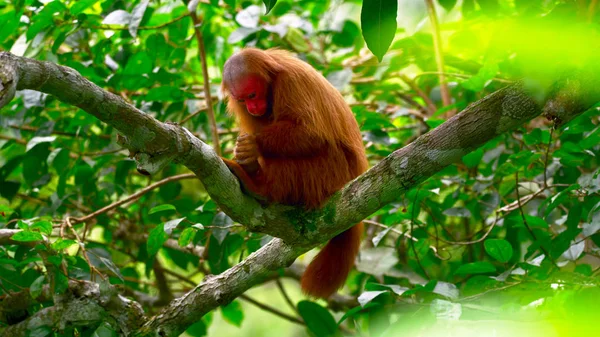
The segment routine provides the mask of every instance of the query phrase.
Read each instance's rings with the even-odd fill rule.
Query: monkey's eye
[[[242,99],[238,99],[237,102],[242,103],[245,101]]]
[[[252,99],[256,97],[256,94],[254,93],[252,93],[248,95],[248,99]]]

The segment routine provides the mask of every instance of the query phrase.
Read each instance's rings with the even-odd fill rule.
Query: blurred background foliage
[[[0,0],[0,50],[72,67],[88,79],[162,121],[178,122],[230,158],[237,127],[225,111],[219,88],[224,61],[242,46],[289,49],[320,71],[344,95],[359,122],[371,165],[437,126],[468,105],[520,78],[547,83],[591,63],[597,58],[599,19],[596,0],[386,0],[264,0],[199,0],[195,18],[182,1],[58,0]],[[309,301],[300,294],[296,277],[287,273],[277,282],[271,280],[228,305],[212,312],[185,332],[189,336],[255,336],[406,335],[443,336],[452,331],[466,336],[494,331],[500,335],[572,335],[595,330],[582,323],[598,314],[600,254],[599,112],[594,108],[558,130],[541,117],[484,145],[370,217],[359,259],[342,293],[344,301]],[[138,173],[134,161],[115,143],[116,131],[81,110],[34,91],[24,90],[0,114],[0,228],[19,228],[23,230],[14,240],[27,243],[48,236],[50,245],[9,244],[0,246],[0,326],[17,322],[53,302],[39,295],[53,272],[56,293],[65,291],[67,279],[60,268],[46,269],[42,256],[51,252],[50,264],[63,267],[71,279],[107,280],[141,303],[150,315],[200,282],[206,274],[222,272],[271,240],[267,236],[249,233],[219,210],[185,168],[173,164],[151,179]],[[67,217],[83,217],[123,199],[128,201],[69,228],[64,221]],[[112,336],[110,326],[102,325],[86,331],[69,331],[64,334]],[[435,28],[427,13],[434,5],[442,52],[436,55]],[[9,294],[26,291],[35,299],[15,306]],[[204,92],[203,56],[206,62],[211,101]],[[312,251],[295,262],[302,266],[314,255]],[[534,321],[526,327],[513,322],[525,319]],[[451,101],[445,103],[442,92],[447,89]],[[134,194],[160,181],[159,186]],[[77,243],[85,241],[85,252]]]

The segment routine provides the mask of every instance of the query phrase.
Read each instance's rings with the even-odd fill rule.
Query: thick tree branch
[[[357,223],[385,205],[396,200],[405,192],[500,134],[513,130],[545,110],[546,116],[560,123],[567,122],[600,100],[599,87],[590,77],[562,80],[547,88],[536,82],[520,82],[502,89],[471,105],[445,123],[392,154],[334,194],[322,209],[310,212],[296,208],[277,205],[263,205],[241,192],[237,181],[212,149],[183,128],[160,122],[86,80],[70,68],[15,56],[9,53],[0,53],[0,107],[8,104],[17,89],[33,89],[54,95],[62,101],[79,107],[120,131],[124,136],[123,145],[135,152],[142,167],[150,172],[159,170],[165,162],[174,161],[183,164],[193,171],[203,183],[211,197],[231,218],[247,226],[248,230],[266,233],[278,237],[237,265],[219,275],[211,277],[183,296],[174,300],[157,315],[148,320],[134,335],[151,336],[177,336],[209,311],[232,300],[276,271],[289,265],[301,254]]]
[[[54,297],[55,305],[42,309],[22,322],[10,326],[0,331],[1,336],[29,336],[31,332],[38,328],[49,327],[64,327],[69,326],[73,327],[92,326],[106,321],[118,332],[124,335],[128,335],[145,320],[143,310],[139,304],[117,294],[115,289],[109,285],[101,287],[100,284],[84,281],[70,281],[68,291],[64,294]],[[31,300],[27,291],[16,296],[23,296],[23,300]],[[46,298],[52,298],[48,287],[42,295]]]

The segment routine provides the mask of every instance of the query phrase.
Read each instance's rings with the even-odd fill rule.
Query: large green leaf
[[[397,25],[396,16],[397,18],[398,0],[363,0],[361,15],[361,27],[363,36],[369,49],[378,59],[381,62],[395,36]]]
[[[499,239],[489,239],[484,242],[484,246],[487,253],[495,259],[501,262],[505,263],[509,261],[513,255],[513,251],[512,247],[508,241]]]

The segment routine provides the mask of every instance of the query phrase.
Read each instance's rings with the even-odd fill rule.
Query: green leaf
[[[223,212],[218,212],[213,219],[212,226],[217,227],[213,229],[213,235],[218,241],[220,245],[223,242],[229,233],[229,228],[227,227],[233,225],[233,220]]]
[[[398,0],[363,0],[361,15],[361,22],[362,34],[369,49],[378,59],[381,62],[393,40],[397,29],[397,19]]]
[[[486,252],[495,259],[500,262],[504,263],[508,262],[511,258],[513,254],[513,249],[509,242],[505,240],[499,239],[489,239],[484,241],[484,245]]]
[[[462,265],[456,270],[455,274],[461,275],[468,274],[494,273],[497,269],[491,263],[487,262],[475,262],[473,263],[469,263]]]
[[[310,47],[304,35],[300,29],[293,27],[289,27],[286,35],[285,36],[286,41],[291,44],[294,49],[299,52],[305,52],[309,51]]]
[[[178,241],[178,245],[182,247],[186,246],[192,242],[197,232],[198,231],[194,228],[189,227],[183,230],[179,237]]]
[[[30,226],[30,230],[34,230],[36,229],[38,230],[42,233],[49,235],[52,233],[52,223],[49,221],[44,221],[46,220],[42,221],[39,221]]]
[[[300,315],[303,319],[310,331],[318,337],[333,336],[338,332],[338,327],[334,318],[328,310],[316,303],[304,300],[298,303],[297,307]]]
[[[138,52],[129,59],[123,71],[123,75],[136,75],[147,74],[152,71],[152,61],[149,57],[147,53],[143,52]]]
[[[167,235],[171,235],[173,229],[174,229],[186,218],[184,217],[182,218],[180,218],[172,220],[165,222],[164,226],[164,230]]]
[[[372,275],[380,276],[388,271],[399,261],[396,252],[393,248],[383,247],[377,247],[375,248],[363,249],[361,252],[361,257],[356,266],[357,270]]]
[[[136,37],[138,28],[143,18],[148,5],[150,0],[142,0],[133,8],[131,18],[130,20],[128,30],[132,37]]]
[[[181,67],[185,62],[186,54],[187,50],[184,48],[175,48],[171,53],[171,54],[169,58],[169,66],[173,69],[177,69]]]
[[[48,169],[47,165],[46,160],[42,153],[38,153],[34,154],[34,152],[39,152],[41,151],[32,150],[25,158],[22,163],[22,171],[23,177],[27,183],[33,187],[43,185],[47,182],[46,178],[50,179],[47,169]]]
[[[94,172],[93,168],[86,163],[80,162],[80,163],[75,169],[75,184],[79,186],[83,186],[87,184],[91,181],[94,181]]]
[[[225,320],[234,325],[241,328],[241,324],[244,318],[244,313],[239,302],[234,300],[230,304],[221,307],[221,312]]]
[[[570,192],[572,191],[580,188],[579,184],[574,184],[572,185],[558,193],[549,199],[548,199],[550,202],[548,206],[545,211],[545,216],[548,216],[552,210],[553,210],[570,196]]]
[[[163,34],[157,33],[150,36],[146,39],[146,51],[151,58],[155,60],[159,60],[167,62],[170,54],[170,49]]]
[[[184,100],[187,96],[180,88],[169,86],[163,86],[150,89],[146,95],[146,100],[150,101],[163,102],[167,102],[180,101]]]
[[[77,243],[73,240],[65,240],[61,238],[58,238],[56,241],[51,244],[51,247],[55,250],[60,251],[65,249]]]
[[[275,5],[277,2],[277,0],[263,0],[264,5],[265,3],[266,9],[266,13],[264,14],[268,14]]]
[[[530,228],[549,228],[548,224],[543,218],[535,216],[527,215],[525,215],[525,220]],[[515,223],[515,227],[520,228],[525,228],[524,224],[523,217],[519,215],[515,215],[514,217],[515,218],[511,217],[507,219],[514,219]]]
[[[68,288],[68,278],[63,274],[61,269],[59,268],[55,268],[54,276],[55,284],[54,293],[57,294],[61,294],[65,292]]]
[[[33,138],[27,143],[26,150],[27,151],[31,150],[34,147],[39,144],[44,143],[50,143],[52,142],[57,138],[53,136],[49,136],[47,137],[35,137]]]
[[[169,236],[164,229],[164,224],[160,224],[153,229],[149,234],[147,244],[147,248],[148,256],[152,256],[156,254],[162,246],[167,240]]]
[[[43,237],[40,233],[36,232],[24,231],[20,231],[11,236],[11,239],[15,241],[26,242],[42,241]]]
[[[104,24],[113,25],[111,24],[118,25],[124,25],[129,23],[131,18],[131,14],[124,10],[120,9],[114,11],[110,13],[103,19],[102,23]]]
[[[382,306],[382,304],[380,303],[374,302],[370,302],[363,307],[363,306],[357,306],[349,310],[341,317],[337,323],[339,325],[348,318],[353,316],[362,311],[366,311],[371,308],[376,307]]]
[[[32,40],[37,34],[46,29],[53,26],[53,16],[42,15],[38,15],[34,17],[34,20],[27,30],[26,35],[28,41]]]
[[[194,337],[202,337],[207,335],[207,327],[205,322],[204,321],[204,317],[203,319],[198,321],[189,327],[187,328],[186,333],[191,336]]]
[[[119,335],[108,323],[104,322],[93,332],[93,333],[92,337],[118,337]]]
[[[474,151],[473,151],[466,155],[462,158],[463,162],[468,168],[472,168],[477,167],[482,160],[484,153],[483,149],[481,148],[480,148]]]
[[[9,11],[3,14],[0,14],[0,42],[3,42],[9,36],[19,30],[18,29],[20,20],[19,20],[22,14],[22,10],[18,12],[13,11]]]
[[[53,166],[56,171],[60,173],[64,171],[68,167],[70,158],[69,157],[69,150],[61,148],[55,148],[49,155],[47,159],[48,165]]]
[[[176,207],[170,204],[161,204],[163,205],[156,206],[150,209],[149,213],[148,213],[149,215],[152,214],[167,210],[171,210],[176,211]]]
[[[374,299],[378,296],[382,294],[388,292],[386,291],[367,291],[363,293],[358,297],[358,301],[361,306],[362,307],[363,307]]]
[[[453,9],[457,2],[457,0],[438,0],[439,4],[447,11],[449,11]]]
[[[81,13],[88,8],[95,4],[99,0],[78,0],[80,1],[73,2],[73,4],[70,9],[71,14],[75,16],[76,16]]]
[[[120,270],[113,262],[113,261],[107,258],[101,257],[99,257],[100,261],[111,271],[122,281],[124,281],[123,275],[121,274]]]
[[[41,275],[43,276],[40,276],[30,285],[29,290],[31,295],[34,299],[38,297],[42,292],[45,279],[45,275]]]
[[[13,209],[6,205],[4,205],[0,204],[0,217],[9,217],[14,211]],[[0,186],[2,186],[1,184]]]
[[[26,222],[22,220],[18,220],[17,223],[17,227],[25,231],[29,231],[29,222]]]

